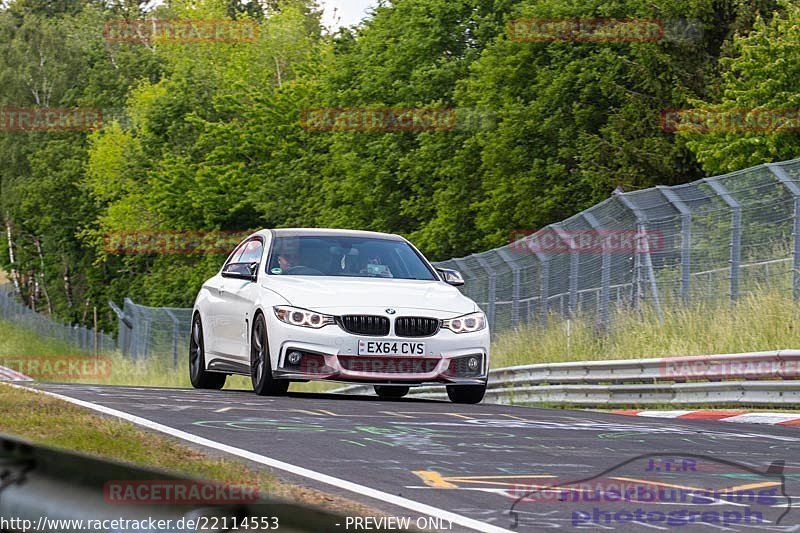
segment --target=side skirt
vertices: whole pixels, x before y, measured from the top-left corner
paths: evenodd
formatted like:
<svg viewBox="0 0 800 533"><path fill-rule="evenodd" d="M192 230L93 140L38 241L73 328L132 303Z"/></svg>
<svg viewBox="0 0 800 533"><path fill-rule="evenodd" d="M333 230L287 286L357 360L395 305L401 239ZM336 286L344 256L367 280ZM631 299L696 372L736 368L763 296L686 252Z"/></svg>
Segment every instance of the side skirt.
<svg viewBox="0 0 800 533"><path fill-rule="evenodd" d="M208 364L208 371L231 374L239 374L249 376L250 374L250 366L244 364L218 359L213 359Z"/></svg>

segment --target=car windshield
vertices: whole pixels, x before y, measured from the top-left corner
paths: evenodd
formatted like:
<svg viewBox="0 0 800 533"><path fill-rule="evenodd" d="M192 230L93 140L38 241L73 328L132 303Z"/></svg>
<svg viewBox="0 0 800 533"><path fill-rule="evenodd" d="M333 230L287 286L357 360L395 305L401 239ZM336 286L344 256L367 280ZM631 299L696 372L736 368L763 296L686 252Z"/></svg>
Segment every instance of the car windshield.
<svg viewBox="0 0 800 533"><path fill-rule="evenodd" d="M407 242L387 239L341 236L279 236L274 239L267 272L272 275L293 275L384 278L419 280L436 280L434 274L415 250Z"/></svg>

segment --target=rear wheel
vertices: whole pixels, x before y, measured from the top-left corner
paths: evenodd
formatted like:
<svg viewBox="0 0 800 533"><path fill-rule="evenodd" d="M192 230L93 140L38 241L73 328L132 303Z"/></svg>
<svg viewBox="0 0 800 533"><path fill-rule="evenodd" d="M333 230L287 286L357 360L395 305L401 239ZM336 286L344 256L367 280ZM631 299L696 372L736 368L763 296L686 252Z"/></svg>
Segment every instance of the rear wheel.
<svg viewBox="0 0 800 533"><path fill-rule="evenodd" d="M378 397L386 399L394 399L401 398L407 395L411 387L405 386L386 386L376 385L373 387Z"/></svg>
<svg viewBox="0 0 800 533"><path fill-rule="evenodd" d="M219 373L210 372L206 370L202 321L198 313L193 320L190 342L190 379L194 388L201 389L220 389L224 386L227 375Z"/></svg>
<svg viewBox="0 0 800 533"><path fill-rule="evenodd" d="M481 385L451 385L446 387L448 396L453 403L466 404L476 404L481 402L485 394L486 388L486 384Z"/></svg>
<svg viewBox="0 0 800 533"><path fill-rule="evenodd" d="M251 380L255 394L263 396L268 395L278 395L285 394L288 390L289 384L289 380L278 380L273 378L267 335L266 323L263 315L259 314L256 318L253 326L251 342Z"/></svg>

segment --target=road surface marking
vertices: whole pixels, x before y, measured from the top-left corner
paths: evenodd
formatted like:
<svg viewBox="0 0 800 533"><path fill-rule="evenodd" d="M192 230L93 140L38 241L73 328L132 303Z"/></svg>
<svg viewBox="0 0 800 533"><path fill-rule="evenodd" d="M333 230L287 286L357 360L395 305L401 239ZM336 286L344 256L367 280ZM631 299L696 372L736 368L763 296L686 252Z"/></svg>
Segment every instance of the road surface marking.
<svg viewBox="0 0 800 533"><path fill-rule="evenodd" d="M488 533L513 533L513 531L405 498L278 460L218 442L189 433L128 413L71 397L43 390L16 385L9 383L9 386L46 395L89 409L125 420L146 428L163 433L199 445L225 452L257 463L304 477L367 497L419 513L446 520L467 528Z"/></svg>
<svg viewBox="0 0 800 533"><path fill-rule="evenodd" d="M396 416L398 417L412 419L416 418L416 417L401 413L397 412L387 411L378 411L381 413L392 416Z"/></svg>

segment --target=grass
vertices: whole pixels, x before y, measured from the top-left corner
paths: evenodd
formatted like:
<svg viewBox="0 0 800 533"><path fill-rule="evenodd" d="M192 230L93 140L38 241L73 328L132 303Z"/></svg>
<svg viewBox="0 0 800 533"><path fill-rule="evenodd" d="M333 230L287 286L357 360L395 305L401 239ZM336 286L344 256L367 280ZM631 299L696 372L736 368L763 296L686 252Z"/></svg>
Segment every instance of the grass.
<svg viewBox="0 0 800 533"><path fill-rule="evenodd" d="M42 376L33 376L42 381L59 381L85 383L96 383L112 385L153 386L189 388L191 384L189 379L187 358L182 358L174 369L170 358L154 357L144 361L133 361L123 356L118 352L100 355L100 359L109 363L111 371L98 377L95 373L88 373L84 380L62 375ZM87 353L77 350L73 345L57 340L45 339L17 325L0 320L0 363L25 372L25 364L20 362L24 358L34 358L39 361L49 358L56 359L81 359L95 357ZM310 382L292 384L291 391L320 392L342 385L332 383ZM242 376L228 376L225 389L242 389L249 390L252 386L248 377Z"/></svg>
<svg viewBox="0 0 800 533"><path fill-rule="evenodd" d="M34 442L128 463L162 470L195 478L238 485L258 486L262 495L287 501L315 505L344 514L376 516L374 512L365 506L315 490L283 482L263 470L254 470L241 461L210 457L173 439L141 430L129 422L98 416L80 407L30 391L0 384L0 432L12 434Z"/></svg>
<svg viewBox="0 0 800 533"><path fill-rule="evenodd" d="M76 353L75 348L71 344L57 340L47 339L36 336L36 334L16 325L0 320L0 356L5 358L47 354L50 355L68 355Z"/></svg>
<svg viewBox="0 0 800 533"><path fill-rule="evenodd" d="M354 516L375 516L375 512L360 504L315 490L283 482L263 470L255 470L237 460L214 458L192 449L173 439L144 431L125 421L98 416L77 406L33 392L0 384L0 431L38 443L206 480L260 487L261 494L288 501L314 505ZM103 383L116 384L183 387L190 386L186 362L176 370L165 362L135 363L116 353L109 355L113 371ZM44 358L85 357L89 354L77 352L71 344L56 340L45 339L15 325L0 320L0 361L26 357ZM241 376L227 380L231 387L250 387L249 381ZM99 381L91 379L81 380L59 379L57 381ZM6 276L0 269L0 284Z"/></svg>
<svg viewBox="0 0 800 533"><path fill-rule="evenodd" d="M569 322L554 315L546 327L533 326L502 333L495 339L492 349L492 368L527 364L589 360L632 359L684 355L698 355L800 348L800 328L796 326L800 309L787 291L763 289L745 296L735 305L725 302L713 305L674 306L665 310L661 320L651 308L636 312L619 312L612 317L613 326L607 334L598 336L590 319L576 319ZM117 353L108 355L113 371L99 383L148 386L189 387L188 362L184 356L175 370L168 358L134 362ZM45 341L16 326L0 322L0 358L8 357L76 354L74 348L56 341ZM340 387L337 382L292 383L292 391L320 392ZM251 389L249 377L230 376L225 388ZM87 378L85 382L99 382Z"/></svg>
<svg viewBox="0 0 800 533"><path fill-rule="evenodd" d="M665 309L662 321L651 308L638 312L621 312L612 317L613 326L607 335L596 335L592 320L577 319L570 322L554 317L547 327L528 327L499 335L493 345L492 364L493 368L538 363L592 360L631 359L685 355L700 355L800 348L800 329L797 325L800 307L793 302L791 294L777 290L762 290L742 298L733 306L728 302L711 305L698 305Z"/></svg>

